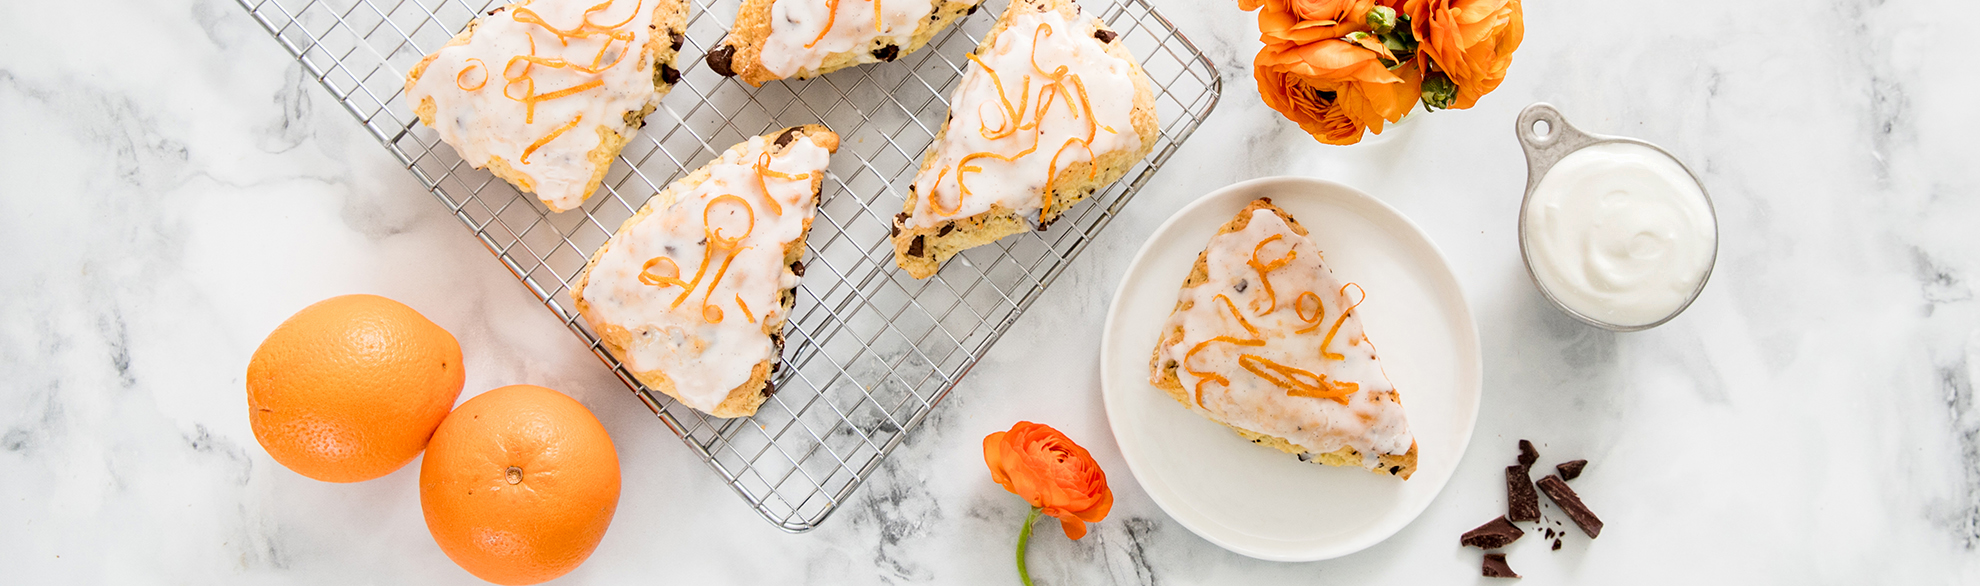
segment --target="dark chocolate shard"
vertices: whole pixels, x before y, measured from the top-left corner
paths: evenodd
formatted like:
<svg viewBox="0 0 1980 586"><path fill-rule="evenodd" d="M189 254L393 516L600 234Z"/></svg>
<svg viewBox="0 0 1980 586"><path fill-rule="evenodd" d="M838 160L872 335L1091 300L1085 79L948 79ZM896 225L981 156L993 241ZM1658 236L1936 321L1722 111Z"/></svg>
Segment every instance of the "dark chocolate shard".
<svg viewBox="0 0 1980 586"><path fill-rule="evenodd" d="M937 237L942 237L947 235L953 231L955 227L954 222L946 222L937 232Z"/></svg>
<svg viewBox="0 0 1980 586"><path fill-rule="evenodd" d="M782 132L773 142L774 145L781 147L789 144L794 141L803 128L801 127L792 127Z"/></svg>
<svg viewBox="0 0 1980 586"><path fill-rule="evenodd" d="M1517 574L1507 565L1504 554L1493 553L1484 555L1482 569L1483 577L1506 578L1520 578L1521 576Z"/></svg>
<svg viewBox="0 0 1980 586"><path fill-rule="evenodd" d="M712 72L725 77L730 77L736 74L732 67L732 60L736 51L735 46L724 44L707 53L705 59Z"/></svg>
<svg viewBox="0 0 1980 586"><path fill-rule="evenodd" d="M909 216L905 211L896 215L895 220L890 227L890 237L895 237L899 236L902 227L909 217Z"/></svg>
<svg viewBox="0 0 1980 586"><path fill-rule="evenodd" d="M1539 481L1539 488L1574 522L1591 538L1597 538L1603 527L1603 522L1582 503L1578 496L1561 477L1551 475Z"/></svg>
<svg viewBox="0 0 1980 586"><path fill-rule="evenodd" d="M1525 466L1508 466L1505 471L1508 496L1508 518L1513 521L1538 521L1540 517L1538 498Z"/></svg>
<svg viewBox="0 0 1980 586"><path fill-rule="evenodd" d="M1556 467L1560 477L1564 480L1574 480L1580 475L1587 463L1586 459L1578 459L1558 464Z"/></svg>
<svg viewBox="0 0 1980 586"><path fill-rule="evenodd" d="M968 9L965 15L971 15L975 14L980 7L980 4L972 4Z"/></svg>
<svg viewBox="0 0 1980 586"><path fill-rule="evenodd" d="M670 65L664 63L659 65L658 71L660 80L667 84L672 85L678 83L681 77L680 72Z"/></svg>
<svg viewBox="0 0 1980 586"><path fill-rule="evenodd" d="M1523 439L1518 442L1520 452L1518 459L1520 466L1530 469L1537 461L1539 457L1537 451L1528 440Z"/></svg>
<svg viewBox="0 0 1980 586"><path fill-rule="evenodd" d="M1501 516L1461 535L1461 545L1475 547L1488 550L1501 548L1519 539L1524 535L1524 531L1510 522L1506 517Z"/></svg>
<svg viewBox="0 0 1980 586"><path fill-rule="evenodd" d="M1243 293L1247 290L1248 286L1248 281L1244 279L1240 279L1234 286L1234 290L1239 293Z"/></svg>
<svg viewBox="0 0 1980 586"><path fill-rule="evenodd" d="M685 40L684 34L679 31L670 30L669 33L671 39L670 46L672 50L678 51L684 46Z"/></svg>
<svg viewBox="0 0 1980 586"><path fill-rule="evenodd" d="M1093 34L1094 38L1095 38L1103 43L1111 43L1118 35L1112 31L1104 29L1097 29Z"/></svg>
<svg viewBox="0 0 1980 586"><path fill-rule="evenodd" d="M1562 540L1558 538L1555 538L1552 543L1551 550L1556 551L1560 550L1562 547Z"/></svg>
<svg viewBox="0 0 1980 586"><path fill-rule="evenodd" d="M898 46L889 44L873 50L870 52L873 57L883 62L890 62L896 59L899 55L900 49Z"/></svg>
<svg viewBox="0 0 1980 586"><path fill-rule="evenodd" d="M917 235L912 240L906 252L907 256L914 257L922 257L925 251L925 235Z"/></svg>
<svg viewBox="0 0 1980 586"><path fill-rule="evenodd" d="M795 261L789 266L793 274L800 277L804 276L806 267L801 261Z"/></svg>

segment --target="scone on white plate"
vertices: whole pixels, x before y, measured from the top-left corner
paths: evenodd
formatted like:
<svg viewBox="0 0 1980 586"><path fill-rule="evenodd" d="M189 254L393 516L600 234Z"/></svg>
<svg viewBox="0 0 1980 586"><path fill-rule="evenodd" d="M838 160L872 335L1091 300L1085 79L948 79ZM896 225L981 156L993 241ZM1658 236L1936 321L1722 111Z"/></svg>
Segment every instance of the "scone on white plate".
<svg viewBox="0 0 1980 586"><path fill-rule="evenodd" d="M974 52L950 101L949 118L927 152L892 231L897 264L918 279L936 274L942 262L959 252L1028 230L1027 219L1036 219L1041 229L1087 196L1119 179L1151 150L1157 138L1158 124L1151 85L1144 71L1112 30L1068 0L1014 0Z"/></svg>
<svg viewBox="0 0 1980 586"><path fill-rule="evenodd" d="M862 64L893 61L924 46L932 37L963 16L975 12L980 0L744 0L728 36L705 56L711 70L725 76L736 76L754 87L774 79L803 79Z"/></svg>
<svg viewBox="0 0 1980 586"><path fill-rule="evenodd" d="M1253 443L1295 454L1303 461L1364 468L1408 480L1416 468L1418 452L1397 391L1388 378L1354 310L1370 293L1333 275L1307 231L1289 214L1263 198L1251 203L1213 236L1184 282L1175 309L1164 326L1151 361L1151 382L1191 411L1230 428Z"/></svg>
<svg viewBox="0 0 1980 586"><path fill-rule="evenodd" d="M597 189L615 157L679 78L678 51L683 43L688 6L685 0L526 0L491 10L487 16L475 20L440 49L422 58L407 75L405 93L417 116L474 168L485 168L522 191L535 194L551 211L576 209Z"/></svg>
<svg viewBox="0 0 1980 586"><path fill-rule="evenodd" d="M702 412L723 418L749 416L774 391L769 383L783 348L783 329L794 302L806 235L813 220L830 154L838 149L839 137L821 125L807 125L749 139L654 196L593 254L571 289L576 308L605 345L640 382Z"/></svg>

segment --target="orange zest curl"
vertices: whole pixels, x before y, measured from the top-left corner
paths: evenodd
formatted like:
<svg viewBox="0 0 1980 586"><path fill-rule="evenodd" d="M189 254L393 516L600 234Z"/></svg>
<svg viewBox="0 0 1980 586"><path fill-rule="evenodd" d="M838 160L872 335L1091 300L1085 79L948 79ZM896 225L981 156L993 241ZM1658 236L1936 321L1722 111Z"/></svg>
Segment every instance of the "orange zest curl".
<svg viewBox="0 0 1980 586"><path fill-rule="evenodd" d="M709 305L704 301L702 309L702 316L705 321L712 324L720 324L724 319L724 312L718 305Z"/></svg>
<svg viewBox="0 0 1980 586"><path fill-rule="evenodd" d="M790 181L806 180L810 178L810 173L799 174L795 176L775 171L770 169L771 157L767 151L759 154L753 168L757 176L757 181L765 199L769 204L772 213L779 216L783 214L782 206L771 192L767 185L766 177Z"/></svg>
<svg viewBox="0 0 1980 586"><path fill-rule="evenodd" d="M1320 297L1312 291L1304 291L1296 299L1294 305L1295 312L1301 321L1308 323L1308 326L1294 331L1295 334L1303 334L1314 330L1324 323L1325 307ZM1308 298L1312 300L1314 309L1313 315L1309 318L1303 307Z"/></svg>
<svg viewBox="0 0 1980 586"><path fill-rule="evenodd" d="M752 324L756 323L752 311L740 295L738 294L734 296L734 300L743 312L748 322Z"/></svg>
<svg viewBox="0 0 1980 586"><path fill-rule="evenodd" d="M705 232L711 248L732 248L753 232L756 222L754 210L745 199L733 194L724 194L711 199L704 209L703 219ZM748 225L742 234L733 238L722 238L720 228L712 227L709 223L709 215L716 205L726 201L732 201L741 206L748 215Z"/></svg>
<svg viewBox="0 0 1980 586"><path fill-rule="evenodd" d="M1258 257L1260 251L1268 244L1283 238L1283 234L1275 234L1260 241L1256 246L1247 264L1258 272L1263 289L1266 294L1267 308L1257 313L1262 314L1267 314L1276 310L1276 294L1269 279L1269 272L1284 267L1297 257L1297 249L1288 249L1287 254L1278 259L1268 263L1260 261ZM1258 300L1254 299L1252 303L1253 309L1257 310L1256 304Z"/></svg>
<svg viewBox="0 0 1980 586"><path fill-rule="evenodd" d="M1088 129L1087 140L1089 144L1096 137L1097 125L1087 91L1079 75L1075 74L1070 79L1077 91L1084 111Z"/></svg>
<svg viewBox="0 0 1980 586"><path fill-rule="evenodd" d="M1356 308L1366 299L1367 295L1364 288L1355 283L1347 283L1340 288L1340 295L1345 299L1347 287L1352 286L1362 293L1360 298L1337 316L1330 330L1322 342L1320 349L1322 357L1338 360L1345 360L1345 355L1331 352L1326 350L1338 332L1343 322L1351 313Z"/></svg>
<svg viewBox="0 0 1980 586"><path fill-rule="evenodd" d="M949 167L943 167L938 173L937 178L926 193L930 210L940 216L948 216L959 212L962 204L963 193L958 193L956 205L952 208L945 210L940 207L939 186L949 171Z"/></svg>
<svg viewBox="0 0 1980 586"><path fill-rule="evenodd" d="M680 272L678 266L673 259L663 256L657 256L646 261L642 266L637 278L643 284L656 287L679 286L685 289L689 287L688 283L679 279ZM664 262L664 268L669 274L663 274L653 273L651 269Z"/></svg>
<svg viewBox="0 0 1980 586"><path fill-rule="evenodd" d="M471 58L464 60L475 64L463 68L457 73L456 80L457 87L464 91L475 91L484 88L489 78L485 62L481 58ZM483 73L480 82L469 88L463 80L469 72L479 68Z"/></svg>
<svg viewBox="0 0 1980 586"><path fill-rule="evenodd" d="M547 134L530 145L523 151L519 160L525 165L529 164L528 157L535 151L558 137L562 134L577 126L582 119L582 113L579 113L574 119Z"/></svg>
<svg viewBox="0 0 1980 586"><path fill-rule="evenodd" d="M1218 294L1212 299L1222 301L1243 328L1250 334L1253 339L1259 339L1263 337L1254 326L1248 322L1237 309L1232 301L1226 296L1222 294Z"/></svg>

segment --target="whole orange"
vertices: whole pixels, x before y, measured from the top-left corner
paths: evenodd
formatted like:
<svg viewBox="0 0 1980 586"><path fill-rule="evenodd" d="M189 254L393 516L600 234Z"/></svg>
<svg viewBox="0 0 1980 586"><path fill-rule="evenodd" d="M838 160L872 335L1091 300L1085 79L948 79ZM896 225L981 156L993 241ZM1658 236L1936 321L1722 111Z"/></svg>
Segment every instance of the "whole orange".
<svg viewBox="0 0 1980 586"><path fill-rule="evenodd" d="M532 385L514 385L495 389L469 399L447 417L433 436L420 470L420 497L427 527L445 554L465 570L486 581L508 585L535 584L569 573L592 554L610 523L620 495L621 479L616 451L605 429L584 405L556 391Z"/></svg>
<svg viewBox="0 0 1980 586"><path fill-rule="evenodd" d="M355 482L379 477L398 469L417 456L458 397L465 382L461 348L451 334L406 305L376 295L346 295L327 299L302 309L271 332L254 353L248 366L246 382L250 422L256 439L276 461L304 476L329 482Z"/></svg>

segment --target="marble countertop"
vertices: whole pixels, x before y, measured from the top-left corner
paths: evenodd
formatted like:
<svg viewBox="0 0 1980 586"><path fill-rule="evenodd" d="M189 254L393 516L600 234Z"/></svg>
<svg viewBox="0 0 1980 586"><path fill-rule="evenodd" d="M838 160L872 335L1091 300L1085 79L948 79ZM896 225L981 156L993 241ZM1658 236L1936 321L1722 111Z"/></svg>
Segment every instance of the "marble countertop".
<svg viewBox="0 0 1980 586"><path fill-rule="evenodd" d="M1249 78L1253 18L1220 0L1157 0L1221 68L1227 94L1209 122L847 505L815 532L790 536L759 520L231 0L12 2L0 22L0 178L0 346L0 560L17 583L479 583L444 557L423 527L413 465L376 481L345 485L314 482L277 465L255 442L244 415L243 368L262 336L297 308L338 293L373 292L404 301L457 334L467 355L467 396L508 383L537 383L567 392L593 409L620 447L625 495L601 547L563 582L1013 584L1010 551L1025 507L986 478L979 440L1021 418L1052 423L1090 448L1113 478L1117 507L1084 541L1041 530L1031 549L1039 584L1480 583L1478 551L1456 546L1456 535L1504 511L1502 474L1520 437L1539 444L1544 464L1577 456L1593 462L1575 486L1608 523L1602 540L1571 534L1559 552L1532 538L1510 547L1510 562L1533 583L1972 583L1980 580L1980 308L1973 295L1980 269L1980 117L1965 25L1980 19L1980 3L1946 0L1528 2L1526 40L1504 85L1472 109L1418 117L1378 141L1350 148L1319 146L1262 105ZM1321 563L1272 563L1231 554L1189 533L1148 500L1120 458L1099 402L1097 352L1104 305L1143 236L1185 203L1232 181L1284 173L1335 179L1371 192L1416 220L1451 258L1481 327L1486 393L1470 449L1447 488L1412 525L1368 551ZM1514 222L1526 171L1511 125L1521 107L1544 99L1585 130L1647 138L1684 158L1713 191L1723 236L1716 274L1696 304L1671 324L1619 335L1584 326L1545 305L1519 261Z"/></svg>

